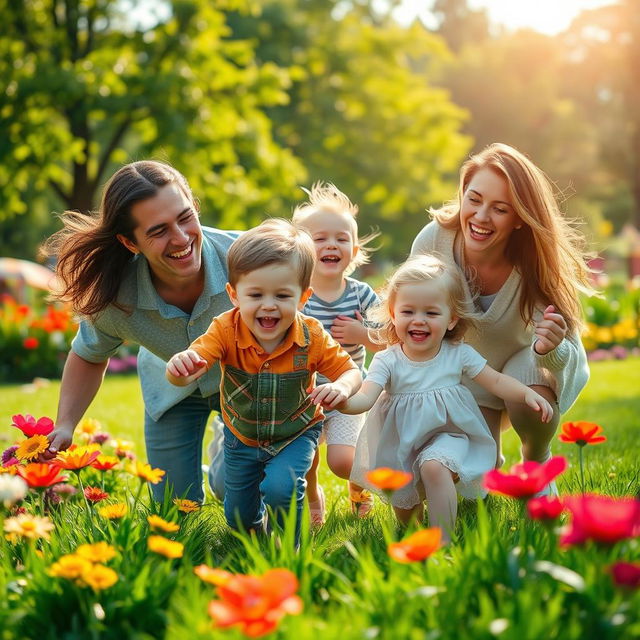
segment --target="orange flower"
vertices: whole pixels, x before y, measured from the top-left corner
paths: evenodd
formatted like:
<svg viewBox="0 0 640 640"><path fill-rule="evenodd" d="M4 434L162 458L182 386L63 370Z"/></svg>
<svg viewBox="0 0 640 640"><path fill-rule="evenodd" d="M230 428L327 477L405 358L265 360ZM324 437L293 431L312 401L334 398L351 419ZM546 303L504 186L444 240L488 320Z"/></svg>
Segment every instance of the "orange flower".
<svg viewBox="0 0 640 640"><path fill-rule="evenodd" d="M148 549L153 552L164 556L168 558L179 558L183 556L184 546L182 543L170 540L161 536L154 535L148 538Z"/></svg>
<svg viewBox="0 0 640 640"><path fill-rule="evenodd" d="M97 512L102 516L108 519L118 519L124 517L128 511L126 503L118 503L114 504L108 505L101 507Z"/></svg>
<svg viewBox="0 0 640 640"><path fill-rule="evenodd" d="M298 588L297 577L288 569L271 569L261 576L234 575L216 589L220 599L211 601L208 610L216 626L222 628L234 626L249 637L260 637L274 630L286 614L295 615L302 611L303 602L295 593Z"/></svg>
<svg viewBox="0 0 640 640"><path fill-rule="evenodd" d="M77 555L93 563L104 563L116 556L116 548L103 541L97 543L80 545L76 550Z"/></svg>
<svg viewBox="0 0 640 640"><path fill-rule="evenodd" d="M151 515L147 517L147 519L149 524L152 529L162 531L168 533L174 533L180 529L180 525L172 522L167 521L160 517L156 515Z"/></svg>
<svg viewBox="0 0 640 640"><path fill-rule="evenodd" d="M87 500L93 503L96 503L106 498L110 495L98 488L88 486L84 490L84 494Z"/></svg>
<svg viewBox="0 0 640 640"><path fill-rule="evenodd" d="M23 478L31 488L40 488L49 487L56 484L64 482L69 478L62 475L58 466L48 463L31 463L26 465L16 465L16 473Z"/></svg>
<svg viewBox="0 0 640 640"><path fill-rule="evenodd" d="M438 526L417 531L404 540L397 543L391 543L388 547L388 553L390 557L398 562L405 563L410 563L424 560L434 553L440 547L442 531Z"/></svg>
<svg viewBox="0 0 640 640"><path fill-rule="evenodd" d="M95 564L87 568L82 574L81 578L84 583L95 591L97 591L111 587L118 579L117 573L112 569L100 564Z"/></svg>
<svg viewBox="0 0 640 640"><path fill-rule="evenodd" d="M584 446L588 444L598 444L604 442L607 438L599 434L603 431L602 427L595 423L583 421L576 422L565 422L562 426L561 433L558 437L560 441L576 444L580 446Z"/></svg>
<svg viewBox="0 0 640 640"><path fill-rule="evenodd" d="M48 438L44 435L33 435L33 436L23 441L15 452L15 457L21 460L31 460L47 449L49 445Z"/></svg>
<svg viewBox="0 0 640 640"><path fill-rule="evenodd" d="M48 574L53 577L58 577L71 580L80 578L84 571L91 567L91 563L87 559L75 554L68 554L60 557L57 562L49 567Z"/></svg>
<svg viewBox="0 0 640 640"><path fill-rule="evenodd" d="M165 474L164 470L157 468L152 468L149 464L136 461L135 470L132 472L141 479L153 484L159 483Z"/></svg>
<svg viewBox="0 0 640 640"><path fill-rule="evenodd" d="M112 469L119 464L119 459L114 456L110 456L101 454L91 463L91 467L92 467L100 471L106 471Z"/></svg>
<svg viewBox="0 0 640 640"><path fill-rule="evenodd" d="M80 446L64 451L59 452L57 456L52 462L56 465L65 469L77 471L92 464L100 455L100 450L94 446Z"/></svg>
<svg viewBox="0 0 640 640"><path fill-rule="evenodd" d="M217 586L225 585L229 580L233 578L233 574L227 571L220 569L208 567L207 565L202 564L194 567L194 572L202 581Z"/></svg>
<svg viewBox="0 0 640 640"><path fill-rule="evenodd" d="M374 486L384 491L394 491L406 486L413 478L413 473L391 469L387 467L381 467L368 472L366 476L367 481Z"/></svg>
<svg viewBox="0 0 640 640"><path fill-rule="evenodd" d="M200 506L196 501L186 499L182 499L174 498L173 503L177 506L178 510L184 513L188 513L199 510Z"/></svg>

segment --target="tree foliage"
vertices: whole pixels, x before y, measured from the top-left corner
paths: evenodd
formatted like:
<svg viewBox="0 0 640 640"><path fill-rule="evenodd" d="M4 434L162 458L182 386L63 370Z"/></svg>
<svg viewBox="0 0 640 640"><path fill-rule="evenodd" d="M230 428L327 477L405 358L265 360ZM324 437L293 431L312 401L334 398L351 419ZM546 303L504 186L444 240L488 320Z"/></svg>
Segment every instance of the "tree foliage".
<svg viewBox="0 0 640 640"><path fill-rule="evenodd" d="M4 23L0 38L0 85L4 87L0 115L0 219L30 212L39 201L47 206L87 211L95 206L100 187L117 166L130 160L152 157L169 161L187 175L206 215L213 211L217 224L232 226L271 207L276 209L305 172L290 152L275 144L264 108L287 100L288 74L273 64L257 64L250 42L230 38L225 11L248 9L245 0L212 3L207 0L171 0L169 18L149 27L132 24L120 3L109 0L0 0L0 11Z"/></svg>

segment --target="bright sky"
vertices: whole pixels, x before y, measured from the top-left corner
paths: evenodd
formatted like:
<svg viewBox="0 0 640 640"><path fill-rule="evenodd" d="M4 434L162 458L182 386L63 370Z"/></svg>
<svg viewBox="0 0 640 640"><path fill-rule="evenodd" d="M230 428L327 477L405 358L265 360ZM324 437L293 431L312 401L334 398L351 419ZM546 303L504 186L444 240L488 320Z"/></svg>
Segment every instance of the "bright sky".
<svg viewBox="0 0 640 640"><path fill-rule="evenodd" d="M618 0L468 0L469 6L476 9L485 8L492 23L501 24L508 28L513 30L524 27L528 27L549 35L557 34L569 26L573 18L582 11L606 5L618 4ZM398 19L402 22L418 15L430 27L433 22L430 9L424 9L425 5L431 7L433 3L422 0L404 0L402 7L398 11Z"/></svg>

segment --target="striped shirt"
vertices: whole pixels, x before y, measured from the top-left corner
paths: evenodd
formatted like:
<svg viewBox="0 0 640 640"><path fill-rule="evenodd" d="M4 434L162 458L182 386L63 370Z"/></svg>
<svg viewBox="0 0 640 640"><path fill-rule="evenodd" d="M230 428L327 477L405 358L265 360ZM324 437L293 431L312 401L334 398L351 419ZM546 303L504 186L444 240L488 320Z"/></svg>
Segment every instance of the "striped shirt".
<svg viewBox="0 0 640 640"><path fill-rule="evenodd" d="M338 316L344 316L356 319L356 310L366 319L367 310L379 303L379 298L373 289L368 284L346 276L346 284L344 292L337 300L330 302L324 301L313 293L302 310L303 314L310 316L320 321L326 331L331 334L331 327ZM363 372L366 353L365 347L361 344L346 344L342 346L360 369ZM319 375L319 383L326 382Z"/></svg>

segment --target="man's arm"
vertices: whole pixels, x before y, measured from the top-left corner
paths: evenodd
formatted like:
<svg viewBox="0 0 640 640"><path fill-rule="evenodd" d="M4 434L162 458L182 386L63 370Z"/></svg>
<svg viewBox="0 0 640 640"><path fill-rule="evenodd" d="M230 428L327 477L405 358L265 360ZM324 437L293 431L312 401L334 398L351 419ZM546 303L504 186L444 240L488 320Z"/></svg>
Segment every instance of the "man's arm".
<svg viewBox="0 0 640 640"><path fill-rule="evenodd" d="M70 350L64 367L59 396L58 410L55 429L49 436L49 447L41 456L42 460L46 461L55 457L59 451L67 449L71 443L76 425L80 420L91 403L102 383L108 362L91 363L83 359L74 352Z"/></svg>

